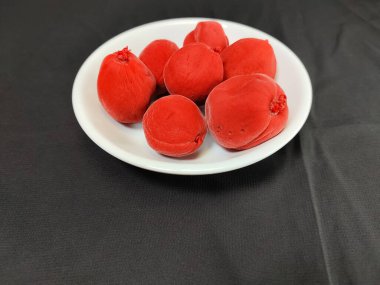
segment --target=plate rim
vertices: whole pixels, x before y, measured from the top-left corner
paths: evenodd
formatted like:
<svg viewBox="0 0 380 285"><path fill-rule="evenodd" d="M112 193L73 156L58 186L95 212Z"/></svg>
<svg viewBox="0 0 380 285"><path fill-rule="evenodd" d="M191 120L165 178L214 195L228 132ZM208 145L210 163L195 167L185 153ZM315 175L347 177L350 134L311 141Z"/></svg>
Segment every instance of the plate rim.
<svg viewBox="0 0 380 285"><path fill-rule="evenodd" d="M308 119L311 109L313 97L313 91L310 77L304 64L293 51L278 39L260 30L250 26L236 22L222 19L195 17L184 17L182 18L174 18L155 21L140 25L124 31L110 38L95 49L85 60L81 65L74 79L72 90L72 102L74 114L81 128L93 142L106 152L122 161L140 168L156 172L177 175L205 175L222 173L243 168L258 162L266 158L275 153L290 142L300 131ZM244 156L238 156L229 159L227 164L215 162L202 164L202 168L185 168L191 166L196 166L196 163L177 164L177 169L169 166L174 164L172 162L156 161L138 156L130 152L125 152L122 154L118 151L119 147L112 145L95 131L90 128L80 110L77 102L79 94L78 89L79 80L84 69L95 53L110 42L115 40L134 30L159 24L171 24L180 22L185 23L188 21L192 23L205 20L211 20L218 21L222 24L232 24L255 30L261 33L271 39L275 39L279 45L287 51L300 66L305 76L307 92L307 98L300 122L286 140L282 141L273 147L270 151L254 153L254 156L248 153Z"/></svg>

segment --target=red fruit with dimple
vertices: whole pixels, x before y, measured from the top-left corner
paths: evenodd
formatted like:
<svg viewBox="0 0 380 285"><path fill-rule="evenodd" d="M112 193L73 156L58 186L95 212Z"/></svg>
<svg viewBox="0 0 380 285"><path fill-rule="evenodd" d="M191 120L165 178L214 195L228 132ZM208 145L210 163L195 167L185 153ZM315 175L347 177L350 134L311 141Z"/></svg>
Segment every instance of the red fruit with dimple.
<svg viewBox="0 0 380 285"><path fill-rule="evenodd" d="M138 59L138 58L126 48L122 50L108 55L103 60L98 76L97 87L99 100L108 114L121 123L135 123L141 120L148 106L150 99L156 88L156 81L154 76L144 63Z"/></svg>
<svg viewBox="0 0 380 285"><path fill-rule="evenodd" d="M244 38L246 39L241 39L224 49L221 55L224 67L224 79L227 79L237 75L245 75L257 73L262 73L274 78L276 73L276 58L272 47L267 40L263 40L254 38Z"/></svg>
<svg viewBox="0 0 380 285"><path fill-rule="evenodd" d="M213 21L204 21L198 23L195 29L186 36L184 42L184 46L191 43L198 42L204 43L216 52L221 53L229 44L228 39L224 31L222 26L217 22Z"/></svg>
<svg viewBox="0 0 380 285"><path fill-rule="evenodd" d="M253 147L275 136L283 130L287 121L288 115L288 109L286 100L286 96L280 86L272 79L266 75L262 74L254 74L252 75L246 75L236 76L229 79L216 86L209 95L207 99L205 108L208 127L215 140L222 146L229 149L242 150Z"/></svg>
<svg viewBox="0 0 380 285"><path fill-rule="evenodd" d="M179 49L177 45L173 42L168 40L163 39L159 39L152 42L144 48L139 57L142 62L149 68L155 77L157 84L157 93L161 94L166 92L166 89L163 76L163 71L165 66L171 55Z"/></svg>
<svg viewBox="0 0 380 285"><path fill-rule="evenodd" d="M173 54L168 61L164 70L164 79L167 90L172 94L180 94L187 97L196 102L201 103L205 100L211 90L223 80L223 65L219 54L215 52L205 44L201 43L195 43L183 47Z"/></svg>
<svg viewBox="0 0 380 285"><path fill-rule="evenodd" d="M161 98L154 102L147 110L143 118L143 127L145 136L149 145L156 151L167 156L178 157L186 156L195 152L202 144L207 131L206 123L202 114L196 104L186 97L179 95L170 95Z"/></svg>

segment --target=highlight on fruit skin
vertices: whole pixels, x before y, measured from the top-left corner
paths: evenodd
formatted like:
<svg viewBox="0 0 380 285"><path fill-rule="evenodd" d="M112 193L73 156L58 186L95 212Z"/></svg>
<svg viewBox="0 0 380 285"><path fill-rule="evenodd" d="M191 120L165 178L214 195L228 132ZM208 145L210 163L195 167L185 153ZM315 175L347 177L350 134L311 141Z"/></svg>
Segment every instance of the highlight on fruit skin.
<svg viewBox="0 0 380 285"><path fill-rule="evenodd" d="M214 88L207 98L205 108L207 124L210 132L218 144L228 149L241 150L251 148L264 142L280 133L285 127L288 117L288 109L286 95L279 85L269 76L262 74L255 74L251 75L242 75L233 77L223 82Z"/></svg>
<svg viewBox="0 0 380 285"><path fill-rule="evenodd" d="M155 77L157 85L157 94L162 94L166 92L166 89L163 76L163 71L165 66L171 55L179 49L177 45L173 42L169 40L163 39L155 40L148 44L140 54L139 58L151 71Z"/></svg>
<svg viewBox="0 0 380 285"><path fill-rule="evenodd" d="M106 56L103 61L100 68L97 80L97 87L99 99L104 108L111 117L117 121L123 123L135 123L141 121L156 87L156 81L154 76L144 63L133 54L127 47L122 50L115 52Z"/></svg>
<svg viewBox="0 0 380 285"><path fill-rule="evenodd" d="M171 56L166 65L164 71L164 79L166 87L170 94L180 94L189 98L195 102L199 103L203 103L211 90L223 80L223 64L220 55L203 43L194 43L183 47L177 51Z"/></svg>
<svg viewBox="0 0 380 285"><path fill-rule="evenodd" d="M184 46L189 44L198 42L203 43L209 46L214 51L219 53L223 51L229 44L229 40L225 33L221 24L215 21L202 21L197 24L194 30L189 33L185 38L183 44Z"/></svg>
<svg viewBox="0 0 380 285"><path fill-rule="evenodd" d="M222 58L224 67L224 79L228 79L237 75L245 75L257 73L262 73L267 75L272 78L274 78L276 73L276 59L274 51L268 40L264 40L253 38L244 38L235 42L223 50L220 57Z"/></svg>
<svg viewBox="0 0 380 285"><path fill-rule="evenodd" d="M160 98L151 105L146 112L143 118L143 127L145 136L148 143L151 148L161 154L173 157L181 157L189 155L197 151L202 144L207 132L207 127L204 117L195 103L186 97L179 95L168 95Z"/></svg>

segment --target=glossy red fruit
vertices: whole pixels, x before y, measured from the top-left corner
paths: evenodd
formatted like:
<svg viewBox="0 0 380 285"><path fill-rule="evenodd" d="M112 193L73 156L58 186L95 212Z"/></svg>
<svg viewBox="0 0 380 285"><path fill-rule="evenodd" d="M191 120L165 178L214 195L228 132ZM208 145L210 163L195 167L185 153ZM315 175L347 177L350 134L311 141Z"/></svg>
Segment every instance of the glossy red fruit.
<svg viewBox="0 0 380 285"><path fill-rule="evenodd" d="M191 43L198 42L204 43L210 47L210 48L219 53L225 49L229 44L228 39L222 27L218 22L214 21L204 21L198 23L194 31L190 32L185 38L183 45L186 45Z"/></svg>
<svg viewBox="0 0 380 285"><path fill-rule="evenodd" d="M143 127L145 136L150 147L161 154L174 157L180 157L189 155L195 152L202 144L207 131L206 123L202 114L196 104L184 96L176 95L171 95L160 98L149 107L144 116L143 121Z"/></svg>
<svg viewBox="0 0 380 285"><path fill-rule="evenodd" d="M168 40L163 39L159 39L152 42L144 48L139 57L142 62L149 68L155 77L157 85L157 93L161 94L166 92L166 89L163 77L163 71L165 66L171 55L179 49L177 45L173 42Z"/></svg>
<svg viewBox="0 0 380 285"><path fill-rule="evenodd" d="M262 73L274 78L276 73L276 58L272 47L267 40L264 40L252 38L246 38L237 41L228 47L224 49L221 55L224 67L224 79L227 79L237 75L245 75L257 73Z"/></svg>
<svg viewBox="0 0 380 285"><path fill-rule="evenodd" d="M126 48L122 50L108 55L103 60L98 76L97 85L99 99L105 110L116 120L122 123L133 123L141 121L144 113L148 106L151 96L155 90L156 85L156 81L154 76L148 68L135 55Z"/></svg>
<svg viewBox="0 0 380 285"><path fill-rule="evenodd" d="M180 49L171 56L164 70L164 79L167 90L172 94L180 94L187 97L196 102L203 103L210 91L223 80L223 65L219 54L210 49L207 45L200 43L195 43L186 46Z"/></svg>
<svg viewBox="0 0 380 285"><path fill-rule="evenodd" d="M286 96L278 84L271 78L263 74L255 74L251 75L243 75L233 77L223 82L214 88L207 99L205 108L208 127L215 140L222 146L229 149L243 150L253 147L275 136L283 130L287 121L288 115L288 110Z"/></svg>

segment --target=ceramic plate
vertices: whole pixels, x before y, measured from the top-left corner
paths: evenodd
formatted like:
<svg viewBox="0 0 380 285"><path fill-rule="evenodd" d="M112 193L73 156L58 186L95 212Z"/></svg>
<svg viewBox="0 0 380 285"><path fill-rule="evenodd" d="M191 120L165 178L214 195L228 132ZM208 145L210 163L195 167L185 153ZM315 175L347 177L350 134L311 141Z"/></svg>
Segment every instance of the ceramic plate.
<svg viewBox="0 0 380 285"><path fill-rule="evenodd" d="M143 25L124 32L107 41L93 52L83 64L78 72L73 85L72 100L75 115L84 132L100 147L113 156L123 161L136 166L158 172L185 175L211 174L224 172L244 167L264 159L277 151L285 145L298 133L305 122L310 111L312 99L312 89L309 76L304 66L297 56L285 45L273 37L252 27L229 21L217 20L223 27L231 43L241 38L252 37L264 39L268 39L274 49L277 60L277 71L276 80L284 90L288 97L289 117L286 127L279 135L260 145L248 150L237 152L232 152L225 149L216 144L209 134L198 152L188 157L179 159L162 156L151 149L145 139L141 124L127 126L114 121L105 111L98 100L97 91L97 76L103 58L108 54L128 46L137 56L147 44L156 39L164 38L174 41L178 46L182 46L183 39L187 33L194 29L195 25L205 18L180 18L155 22Z"/></svg>

